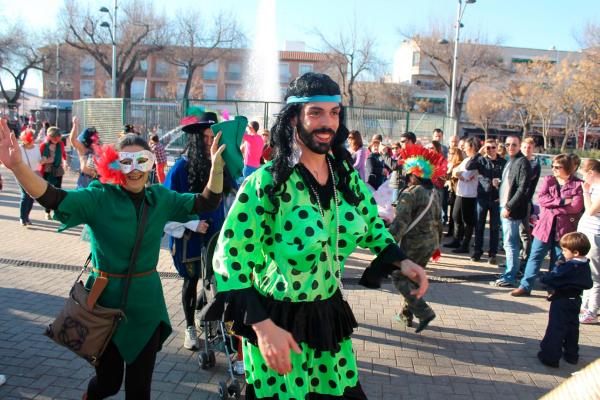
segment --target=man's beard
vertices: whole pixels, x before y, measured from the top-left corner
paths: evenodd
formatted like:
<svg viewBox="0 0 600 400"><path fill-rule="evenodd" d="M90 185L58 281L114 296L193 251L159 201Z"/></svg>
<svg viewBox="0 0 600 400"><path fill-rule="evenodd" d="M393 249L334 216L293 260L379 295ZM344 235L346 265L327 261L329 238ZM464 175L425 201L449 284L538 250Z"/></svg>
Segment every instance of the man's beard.
<svg viewBox="0 0 600 400"><path fill-rule="evenodd" d="M322 128L316 129L310 132L306 130L300 121L297 126L297 130L299 137L302 142L307 148L315 153L320 154L328 154L331 149L333 140L335 137L336 132L329 128ZM314 135L320 133L330 133L333 135L330 141L326 143L319 142Z"/></svg>

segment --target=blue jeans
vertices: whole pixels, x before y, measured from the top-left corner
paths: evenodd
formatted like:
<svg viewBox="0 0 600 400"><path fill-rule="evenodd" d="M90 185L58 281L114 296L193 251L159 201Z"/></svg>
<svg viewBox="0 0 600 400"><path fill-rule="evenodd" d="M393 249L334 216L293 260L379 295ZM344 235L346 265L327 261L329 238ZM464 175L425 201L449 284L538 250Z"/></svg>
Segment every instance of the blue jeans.
<svg viewBox="0 0 600 400"><path fill-rule="evenodd" d="M21 193L20 204L20 219L25 222L29 222L29 216L32 209L34 203L34 199L20 186Z"/></svg>
<svg viewBox="0 0 600 400"><path fill-rule="evenodd" d="M499 235L500 215L499 202L489 199L477 198L477 219L474 254L481 255L483 246L486 218L489 211L490 217L490 222L489 255L494 256L497 254Z"/></svg>
<svg viewBox="0 0 600 400"><path fill-rule="evenodd" d="M506 260L506 269L504 274L499 278L502 280L514 284L516 281L516 275L519 269L520 263L519 254L521 245L519 231L519 227L521 223L520 219L515 220L515 219L501 217L504 240L504 245Z"/></svg>
<svg viewBox="0 0 600 400"><path fill-rule="evenodd" d="M550 251L550 269L552 269L558 259L562 257L562 251L558 243L554 238L555 234L554 230L550 233L550 238L548 242L544 242L534 237L532 243L531 250L525 269L524 275L520 282L520 287L530 292L532 290L535 280L544 261L546 254Z"/></svg>

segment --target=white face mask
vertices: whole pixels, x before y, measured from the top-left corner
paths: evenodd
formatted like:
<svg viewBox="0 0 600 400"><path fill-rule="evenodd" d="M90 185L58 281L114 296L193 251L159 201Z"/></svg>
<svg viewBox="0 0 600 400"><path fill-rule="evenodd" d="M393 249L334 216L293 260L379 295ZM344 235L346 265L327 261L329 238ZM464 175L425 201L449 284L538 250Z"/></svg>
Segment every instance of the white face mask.
<svg viewBox="0 0 600 400"><path fill-rule="evenodd" d="M141 172L147 172L151 171L153 166L155 162L155 158L153 152L146 150L135 152L119 152L119 162L121 170L124 174L127 174L134 170L137 170Z"/></svg>

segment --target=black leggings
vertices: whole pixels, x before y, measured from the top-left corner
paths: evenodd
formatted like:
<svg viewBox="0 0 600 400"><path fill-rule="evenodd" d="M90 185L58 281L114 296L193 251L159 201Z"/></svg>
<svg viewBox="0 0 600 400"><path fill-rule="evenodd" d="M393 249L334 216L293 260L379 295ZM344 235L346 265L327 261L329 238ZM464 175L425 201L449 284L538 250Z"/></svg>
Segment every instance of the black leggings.
<svg viewBox="0 0 600 400"><path fill-rule="evenodd" d="M469 198L458 196L456 196L453 212L453 217L455 226L454 229L454 238L457 240L462 242L461 244L463 248L468 248L476 223L476 198Z"/></svg>
<svg viewBox="0 0 600 400"><path fill-rule="evenodd" d="M102 355L99 364L96 368L96 376L91 379L88 385L87 392L87 400L103 399L117 394L122 386L123 376L125 371L125 399L140 400L150 399L151 395L151 382L157 354L160 344L160 325L150 338L148 342L133 363L125 365L122 357L114 343L111 341Z"/></svg>
<svg viewBox="0 0 600 400"><path fill-rule="evenodd" d="M197 289L199 278L184 278L182 290L182 303L187 326L194 326L195 317L195 313L196 307L198 303L197 298Z"/></svg>

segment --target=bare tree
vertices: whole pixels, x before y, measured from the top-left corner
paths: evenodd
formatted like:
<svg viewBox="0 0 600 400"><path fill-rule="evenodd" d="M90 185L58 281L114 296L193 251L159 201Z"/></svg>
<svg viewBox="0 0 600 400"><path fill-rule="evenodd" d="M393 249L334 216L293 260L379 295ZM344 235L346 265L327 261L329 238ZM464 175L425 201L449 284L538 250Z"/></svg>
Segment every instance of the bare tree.
<svg viewBox="0 0 600 400"><path fill-rule="evenodd" d="M356 82L354 87L355 101L355 105L362 106L369 106L385 108L391 108L403 110L412 110L414 103L413 97L414 89L411 85L379 81L377 82Z"/></svg>
<svg viewBox="0 0 600 400"><path fill-rule="evenodd" d="M221 12L213 19L204 18L199 10L192 10L188 8L177 13L177 17L172 23L172 36L174 46L167 52L166 57L168 62L185 70L186 74L186 84L183 95L184 100L188 98L193 80L195 71L227 54L233 48L241 47L245 42L245 36L242 32L236 19L232 15Z"/></svg>
<svg viewBox="0 0 600 400"><path fill-rule="evenodd" d="M327 38L320 30L315 29L314 33L323 43L320 49L325 54L331 67L335 72L341 84L344 96L348 99L349 106L353 106L355 101L354 85L358 78L367 72L373 72L379 70L382 61L376 56L376 41L374 37L359 29L355 18L349 30L344 31L340 29L339 36L335 39Z"/></svg>
<svg viewBox="0 0 600 400"><path fill-rule="evenodd" d="M25 32L22 27L24 24L17 22L0 33L0 91L3 97L6 101L9 109L14 109L18 107L18 100L20 99L27 76L31 70L43 70L46 57L44 53L40 52L34 43L39 43L31 32ZM14 92L7 87L14 87Z"/></svg>
<svg viewBox="0 0 600 400"><path fill-rule="evenodd" d="M459 44L459 56L456 71L455 88L456 97L454 114L459 122L469 89L474 85L495 77L504 72L503 61L495 44L484 44L485 38L467 38L464 42ZM448 26L441 25L437 27L430 27L427 31L401 34L407 38L413 41L420 54L420 63L430 68L433 73L443 84L449 92L451 91L453 62L453 44L446 39L454 36Z"/></svg>
<svg viewBox="0 0 600 400"><path fill-rule="evenodd" d="M501 119L509 107L505 98L500 91L489 86L477 85L472 91L467 99L466 108L467 113L473 122L483 129L486 141L488 139L489 131L492 125Z"/></svg>
<svg viewBox="0 0 600 400"><path fill-rule="evenodd" d="M140 0L129 0L120 7L117 25L117 33L116 44L118 55L116 77L120 95L124 97L131 97L131 84L140 68L140 61L145 59L151 54L159 52L164 49L168 36L167 26L165 18L156 13L151 2ZM97 11L90 11L89 7L83 11L80 4L72 0L65 0L65 5L61 13L63 35L66 43L90 55L98 62L108 75L112 77L111 38L111 31L100 25L103 15Z"/></svg>

